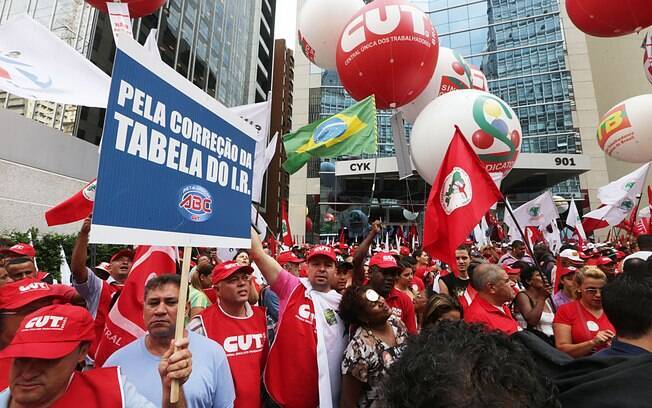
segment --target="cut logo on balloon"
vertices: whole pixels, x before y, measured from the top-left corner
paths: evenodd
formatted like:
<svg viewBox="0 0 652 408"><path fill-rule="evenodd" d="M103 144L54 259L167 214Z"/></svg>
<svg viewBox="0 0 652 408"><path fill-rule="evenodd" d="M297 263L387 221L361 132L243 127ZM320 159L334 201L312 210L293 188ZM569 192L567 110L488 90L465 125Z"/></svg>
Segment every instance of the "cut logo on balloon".
<svg viewBox="0 0 652 408"><path fill-rule="evenodd" d="M478 156L486 165L488 172L493 173L504 173L512 168L517 157L521 138L520 134L516 129L510 130L510 122L514 117L508 106L500 99L483 95L476 99L473 106L473 116L475 123L480 127L472 135L472 142L478 150L492 149L494 151L483 153L478 151Z"/></svg>
<svg viewBox="0 0 652 408"><path fill-rule="evenodd" d="M622 132L631 129L631 124L627 114L627 112L625 104L620 104L609 111L604 115L603 119L598 128L597 133L598 142L601 148L609 154L616 148L622 144L625 140L622 140L629 136L633 136L633 132L629 132L623 135ZM610 144L608 148L605 148L606 143L616 134L620 134L618 138Z"/></svg>
<svg viewBox="0 0 652 408"><path fill-rule="evenodd" d="M302 34L301 31L298 31L298 35L299 43L303 52L308 59L314 64L315 62L315 51L310 45L306 39Z"/></svg>

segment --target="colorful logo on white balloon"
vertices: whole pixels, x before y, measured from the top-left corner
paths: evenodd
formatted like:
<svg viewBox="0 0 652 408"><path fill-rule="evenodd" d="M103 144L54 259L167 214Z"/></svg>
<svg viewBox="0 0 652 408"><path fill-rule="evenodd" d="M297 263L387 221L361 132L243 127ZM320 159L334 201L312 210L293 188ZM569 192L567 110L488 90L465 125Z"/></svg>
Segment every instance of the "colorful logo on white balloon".
<svg viewBox="0 0 652 408"><path fill-rule="evenodd" d="M473 118L478 128L471 134L471 140L480 159L484 162L489 173L501 173L505 176L512 168L520 150L521 140L520 125L518 119L512 110L501 100L493 96L481 95L475 101L473 107Z"/></svg>
<svg viewBox="0 0 652 408"><path fill-rule="evenodd" d="M452 53L455 60L450 65L450 73L456 74L456 76L448 75L444 75L441 77L440 86L438 91L438 95L442 95L449 92L462 89L469 89L469 85L472 81L472 75L471 68L457 51L452 50ZM464 82L468 80L468 84Z"/></svg>

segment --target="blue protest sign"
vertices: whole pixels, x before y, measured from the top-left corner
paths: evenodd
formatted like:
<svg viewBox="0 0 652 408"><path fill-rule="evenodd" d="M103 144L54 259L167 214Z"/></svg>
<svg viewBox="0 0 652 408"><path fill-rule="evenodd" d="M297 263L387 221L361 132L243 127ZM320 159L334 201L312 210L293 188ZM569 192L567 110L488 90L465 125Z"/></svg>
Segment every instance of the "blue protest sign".
<svg viewBox="0 0 652 408"><path fill-rule="evenodd" d="M252 172L255 148L255 129L148 52L133 39L121 37L116 54L103 133L91 233L91 242L216 247L249 247L250 239Z"/></svg>

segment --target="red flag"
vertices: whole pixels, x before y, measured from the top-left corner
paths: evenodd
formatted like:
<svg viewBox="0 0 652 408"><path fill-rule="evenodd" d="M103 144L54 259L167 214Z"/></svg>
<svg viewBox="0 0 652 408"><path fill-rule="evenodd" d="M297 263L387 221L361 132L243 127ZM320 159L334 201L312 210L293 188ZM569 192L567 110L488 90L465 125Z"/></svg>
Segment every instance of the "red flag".
<svg viewBox="0 0 652 408"><path fill-rule="evenodd" d="M273 234L272 233L268 233L267 238L268 248L270 249L271 255L272 257L276 258L278 250L278 243Z"/></svg>
<svg viewBox="0 0 652 408"><path fill-rule="evenodd" d="M52 226L66 224L85 219L91 214L94 202L96 187L96 179L94 179L81 190L74 195L63 202L45 212L45 218L48 226Z"/></svg>
<svg viewBox="0 0 652 408"><path fill-rule="evenodd" d="M102 336L98 342L98 347L95 358L95 366L100 367L112 353L147 333L143 320L144 287L147 281L153 277L159 275L176 273L177 250L173 247L139 246L135 250L133 266L119 297L116 303L108 314L105 328Z"/></svg>
<svg viewBox="0 0 652 408"><path fill-rule="evenodd" d="M396 237L401 240L401 242L405 243L405 238L404 233L401 226L398 226L396 232Z"/></svg>
<svg viewBox="0 0 652 408"><path fill-rule="evenodd" d="M346 242L345 234L344 229L345 228L341 228L340 232L339 237L338 243L341 244L345 244Z"/></svg>
<svg viewBox="0 0 652 408"><path fill-rule="evenodd" d="M449 146L431 190L426 209L424 231L423 246L433 258L439 259L450 265L455 265L454 251L469 235L481 218L502 196L495 183L457 126L455 134Z"/></svg>
<svg viewBox="0 0 652 408"><path fill-rule="evenodd" d="M527 226L525 229L525 233L526 237L528 240L531 248L533 248L537 243L541 242L545 242L545 238L539 228L535 226Z"/></svg>
<svg viewBox="0 0 652 408"><path fill-rule="evenodd" d="M281 204L282 220L282 226L281 224L282 232L282 240L283 244L289 247L293 246L294 242L292 237L286 204L285 200L282 200Z"/></svg>
<svg viewBox="0 0 652 408"><path fill-rule="evenodd" d="M650 218L643 217L637 221L634 225L632 230L633 234L637 237L641 235L649 234L649 226Z"/></svg>

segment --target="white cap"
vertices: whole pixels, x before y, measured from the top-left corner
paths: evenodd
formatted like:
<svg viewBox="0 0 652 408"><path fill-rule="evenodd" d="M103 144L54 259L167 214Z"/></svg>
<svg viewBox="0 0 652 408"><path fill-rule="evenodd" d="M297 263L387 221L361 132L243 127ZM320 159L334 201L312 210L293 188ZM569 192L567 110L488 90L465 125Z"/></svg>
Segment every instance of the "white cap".
<svg viewBox="0 0 652 408"><path fill-rule="evenodd" d="M640 259L646 261L647 261L650 256L652 256L652 251L638 251L636 252L631 254L624 258L623 262L625 262L630 259Z"/></svg>
<svg viewBox="0 0 652 408"><path fill-rule="evenodd" d="M561 251L559 255L562 258L564 258L579 262L583 262L583 260L579 255L578 251L573 249L566 249L562 251Z"/></svg>

